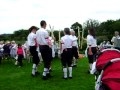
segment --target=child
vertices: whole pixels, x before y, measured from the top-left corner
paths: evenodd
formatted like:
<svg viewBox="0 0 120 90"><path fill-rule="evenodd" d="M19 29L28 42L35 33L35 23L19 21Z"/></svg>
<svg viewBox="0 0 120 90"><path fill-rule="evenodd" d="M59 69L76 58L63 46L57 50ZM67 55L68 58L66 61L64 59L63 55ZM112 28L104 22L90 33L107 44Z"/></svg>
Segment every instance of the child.
<svg viewBox="0 0 120 90"><path fill-rule="evenodd" d="M18 56L17 60L19 63L19 67L21 67L23 65L22 60L24 56L24 49L23 49L21 44L18 44L17 54Z"/></svg>

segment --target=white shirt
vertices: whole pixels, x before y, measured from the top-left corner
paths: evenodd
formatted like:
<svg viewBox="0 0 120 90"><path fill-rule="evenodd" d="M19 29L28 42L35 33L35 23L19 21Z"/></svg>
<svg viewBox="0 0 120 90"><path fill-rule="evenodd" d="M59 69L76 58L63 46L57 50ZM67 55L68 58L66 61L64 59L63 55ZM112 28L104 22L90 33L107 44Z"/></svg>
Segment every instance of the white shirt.
<svg viewBox="0 0 120 90"><path fill-rule="evenodd" d="M47 31L43 28L39 29L36 33L37 41L39 45L48 45L48 41L49 35Z"/></svg>
<svg viewBox="0 0 120 90"><path fill-rule="evenodd" d="M75 36L71 35L70 36L73 41L72 46L74 46L78 47L78 43L77 42L78 38L74 35Z"/></svg>
<svg viewBox="0 0 120 90"><path fill-rule="evenodd" d="M116 38L120 39L120 38L119 34L118 36L113 36L111 40L111 42L115 43L114 42L115 38Z"/></svg>
<svg viewBox="0 0 120 90"><path fill-rule="evenodd" d="M28 43L28 46L35 46L36 42L35 43L36 35L36 34L32 32L28 35L27 39Z"/></svg>
<svg viewBox="0 0 120 90"><path fill-rule="evenodd" d="M4 44L0 44L0 51L3 51L4 49L3 50Z"/></svg>
<svg viewBox="0 0 120 90"><path fill-rule="evenodd" d="M70 36L71 35L66 35L62 37L61 38L62 50L61 51L62 53L64 49L68 48L72 48L72 45L73 41Z"/></svg>
<svg viewBox="0 0 120 90"><path fill-rule="evenodd" d="M97 46L97 41L92 35L88 35L87 38L87 46L90 47L88 46L95 47Z"/></svg>

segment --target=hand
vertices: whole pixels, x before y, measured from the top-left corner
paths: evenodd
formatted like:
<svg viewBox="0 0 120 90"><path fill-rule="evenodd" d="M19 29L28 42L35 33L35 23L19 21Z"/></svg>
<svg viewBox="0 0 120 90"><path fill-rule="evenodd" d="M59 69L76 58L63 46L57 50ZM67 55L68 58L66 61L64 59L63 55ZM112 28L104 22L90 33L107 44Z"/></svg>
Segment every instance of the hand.
<svg viewBox="0 0 120 90"><path fill-rule="evenodd" d="M88 55L92 55L94 54L90 51L88 51Z"/></svg>

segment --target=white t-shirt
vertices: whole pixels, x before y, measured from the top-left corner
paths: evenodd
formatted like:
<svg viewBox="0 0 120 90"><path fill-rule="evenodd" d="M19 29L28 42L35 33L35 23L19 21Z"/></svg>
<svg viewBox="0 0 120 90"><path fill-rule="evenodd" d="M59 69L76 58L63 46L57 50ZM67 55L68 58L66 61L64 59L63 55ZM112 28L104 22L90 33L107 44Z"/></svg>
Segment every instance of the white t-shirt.
<svg viewBox="0 0 120 90"><path fill-rule="evenodd" d="M77 42L78 38L74 35L75 36L71 35L70 36L73 41L72 46L74 46L78 47L78 43Z"/></svg>
<svg viewBox="0 0 120 90"><path fill-rule="evenodd" d="M36 33L37 41L39 45L48 45L48 41L49 35L47 31L43 28L39 29Z"/></svg>
<svg viewBox="0 0 120 90"><path fill-rule="evenodd" d="M115 43L114 42L115 38L116 38L120 39L120 38L119 34L118 36L113 36L111 40L111 42Z"/></svg>
<svg viewBox="0 0 120 90"><path fill-rule="evenodd" d="M28 46L35 46L36 42L35 43L36 35L36 34L32 32L28 35L27 39L28 43Z"/></svg>
<svg viewBox="0 0 120 90"><path fill-rule="evenodd" d="M72 45L73 41L70 36L71 35L66 35L62 37L61 38L62 50L61 51L62 53L64 49L68 48L72 48Z"/></svg>
<svg viewBox="0 0 120 90"><path fill-rule="evenodd" d="M97 41L92 35L88 35L87 38L87 46L90 47L88 46L95 47L97 46Z"/></svg>

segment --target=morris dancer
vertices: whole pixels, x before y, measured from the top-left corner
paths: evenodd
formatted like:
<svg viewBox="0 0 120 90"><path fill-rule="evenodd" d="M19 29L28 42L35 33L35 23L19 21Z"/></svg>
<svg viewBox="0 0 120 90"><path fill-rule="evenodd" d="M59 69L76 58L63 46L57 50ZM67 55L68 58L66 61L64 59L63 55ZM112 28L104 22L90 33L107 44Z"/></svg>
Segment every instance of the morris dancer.
<svg viewBox="0 0 120 90"><path fill-rule="evenodd" d="M78 45L77 41L78 39L75 35L75 31L73 30L72 29L71 34L70 36L73 41L72 48L73 60L72 66L75 67L78 65L76 64L78 59Z"/></svg>
<svg viewBox="0 0 120 90"><path fill-rule="evenodd" d="M31 26L29 29L30 33L27 38L29 49L30 52L32 56L33 65L32 68L32 75L33 77L39 74L39 73L37 69L37 65L38 65L40 60L39 59L37 49L38 44L37 46L36 35L36 31L39 29L35 26Z"/></svg>
<svg viewBox="0 0 120 90"><path fill-rule="evenodd" d="M88 30L87 41L88 53L89 67L90 68L89 73L91 71L93 62L96 60L97 46L97 42L95 33L94 29L90 29Z"/></svg>
<svg viewBox="0 0 120 90"><path fill-rule="evenodd" d="M49 71L49 69L51 61L51 57L49 45L49 34L46 30L46 24L47 26L46 21L42 20L40 23L41 29L40 29L36 32L37 40L37 41L39 45L40 50L44 65L44 70L42 76L43 74L43 78L41 79L46 80L51 77L51 75Z"/></svg>
<svg viewBox="0 0 120 90"><path fill-rule="evenodd" d="M60 46L61 50L61 60L63 68L63 72L64 74L63 78L66 79L69 77L71 80L72 76L72 65L71 67L72 63L72 45L73 41L70 37L70 29L69 28L65 28L64 31L64 35L66 36L61 37L61 48ZM67 74L69 70L69 75L67 75Z"/></svg>

